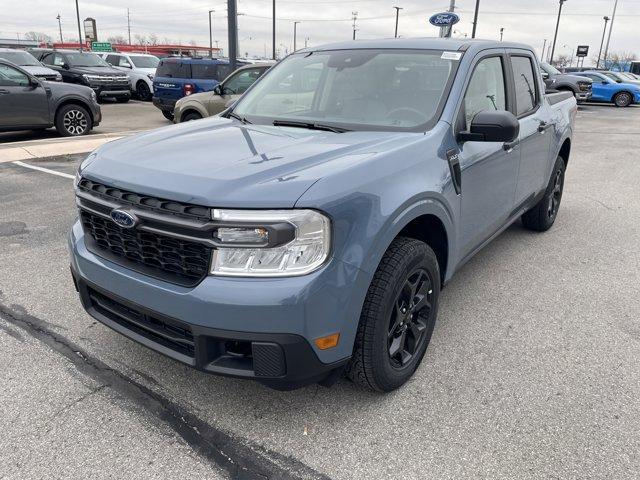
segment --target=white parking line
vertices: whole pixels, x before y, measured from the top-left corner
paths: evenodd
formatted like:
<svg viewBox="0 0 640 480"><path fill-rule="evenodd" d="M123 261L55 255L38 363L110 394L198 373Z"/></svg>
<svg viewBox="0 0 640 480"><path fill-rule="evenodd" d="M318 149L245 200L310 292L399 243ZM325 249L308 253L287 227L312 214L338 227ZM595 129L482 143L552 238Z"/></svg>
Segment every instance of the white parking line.
<svg viewBox="0 0 640 480"><path fill-rule="evenodd" d="M66 178L72 179L76 178L74 176L69 174L45 168L27 164L21 161L14 161L12 163L23 167L59 176Z"/></svg>

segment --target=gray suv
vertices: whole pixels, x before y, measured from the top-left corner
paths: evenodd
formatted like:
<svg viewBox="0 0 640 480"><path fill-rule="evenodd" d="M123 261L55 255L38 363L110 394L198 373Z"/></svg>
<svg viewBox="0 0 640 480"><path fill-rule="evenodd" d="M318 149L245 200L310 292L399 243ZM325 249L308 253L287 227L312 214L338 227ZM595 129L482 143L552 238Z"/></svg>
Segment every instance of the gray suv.
<svg viewBox="0 0 640 480"><path fill-rule="evenodd" d="M42 81L10 62L0 59L0 131L31 130L43 130L54 126L61 136L78 136L87 134L101 122L101 109L97 102L95 93L88 87L57 82Z"/></svg>
<svg viewBox="0 0 640 480"><path fill-rule="evenodd" d="M592 81L590 78L577 75L567 74L561 72L553 66L547 63L540 63L540 69L547 91L569 91L573 93L577 101L581 102L589 100L592 95Z"/></svg>

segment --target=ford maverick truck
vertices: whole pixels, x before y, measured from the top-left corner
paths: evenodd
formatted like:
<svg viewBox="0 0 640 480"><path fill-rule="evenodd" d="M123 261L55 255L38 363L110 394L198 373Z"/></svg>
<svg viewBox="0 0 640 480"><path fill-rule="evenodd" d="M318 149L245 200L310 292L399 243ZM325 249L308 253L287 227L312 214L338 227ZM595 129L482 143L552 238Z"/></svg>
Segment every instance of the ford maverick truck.
<svg viewBox="0 0 640 480"><path fill-rule="evenodd" d="M75 184L79 216L70 233L71 269L83 306L89 314L117 332L171 358L210 373L256 380L272 388L289 389L316 382L328 386L343 374L369 390L390 391L403 385L420 365L434 330L440 291L464 263L516 220L532 231L547 231L557 219L570 152L576 101L570 92L546 94L535 52L528 46L503 42L454 39L391 39L340 43L296 51L265 73L234 105L216 117L171 126L108 143L89 155L79 167Z"/></svg>

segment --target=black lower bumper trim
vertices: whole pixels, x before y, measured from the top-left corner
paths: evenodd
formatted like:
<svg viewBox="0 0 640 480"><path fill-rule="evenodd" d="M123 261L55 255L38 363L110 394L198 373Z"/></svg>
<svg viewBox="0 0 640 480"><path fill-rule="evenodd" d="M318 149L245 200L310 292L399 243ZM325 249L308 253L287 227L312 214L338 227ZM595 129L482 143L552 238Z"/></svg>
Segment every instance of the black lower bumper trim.
<svg viewBox="0 0 640 480"><path fill-rule="evenodd" d="M72 268L72 274L84 308L94 318L121 334L149 348L202 371L219 375L256 380L269 387L281 390L290 390L335 377L335 371L345 365L349 358L328 365L321 362L306 339L298 335L242 332L217 329L188 324L149 309L112 294L88 282L75 273Z"/></svg>

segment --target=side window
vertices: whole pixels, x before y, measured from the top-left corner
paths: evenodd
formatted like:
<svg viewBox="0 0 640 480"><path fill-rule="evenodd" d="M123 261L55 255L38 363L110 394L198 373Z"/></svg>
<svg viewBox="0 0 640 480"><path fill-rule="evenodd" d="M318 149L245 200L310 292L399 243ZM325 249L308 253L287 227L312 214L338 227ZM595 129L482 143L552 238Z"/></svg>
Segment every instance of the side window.
<svg viewBox="0 0 640 480"><path fill-rule="evenodd" d="M225 92L227 94L242 94L257 80L264 70L255 68L257 69L248 69L238 73L229 79L224 86Z"/></svg>
<svg viewBox="0 0 640 480"><path fill-rule="evenodd" d="M526 114L535 109L538 103L538 97L533 65L530 57L524 56L512 56L511 61L515 85L516 105L517 116Z"/></svg>
<svg viewBox="0 0 640 480"><path fill-rule="evenodd" d="M107 55L105 59L107 63L108 63L113 66L117 66L119 61L119 56L117 55Z"/></svg>
<svg viewBox="0 0 640 480"><path fill-rule="evenodd" d="M56 66L62 67L65 63L65 58L60 54L57 53L53 55L53 65Z"/></svg>
<svg viewBox="0 0 640 480"><path fill-rule="evenodd" d="M490 57L480 61L476 66L474 70L465 95L463 103L465 124L462 129L468 129L472 119L477 113L487 110L506 110L506 95L505 80L503 66L503 61L501 57Z"/></svg>
<svg viewBox="0 0 640 480"><path fill-rule="evenodd" d="M118 64L117 65L121 67L131 68L132 66L128 58L124 56L120 56L118 60Z"/></svg>
<svg viewBox="0 0 640 480"><path fill-rule="evenodd" d="M29 86L29 80L28 76L16 69L7 65L0 64L0 86Z"/></svg>
<svg viewBox="0 0 640 480"><path fill-rule="evenodd" d="M47 65L53 65L53 63L55 55L54 53L47 53L41 58L41 62Z"/></svg>

